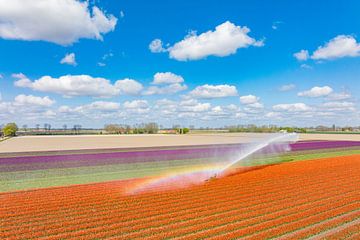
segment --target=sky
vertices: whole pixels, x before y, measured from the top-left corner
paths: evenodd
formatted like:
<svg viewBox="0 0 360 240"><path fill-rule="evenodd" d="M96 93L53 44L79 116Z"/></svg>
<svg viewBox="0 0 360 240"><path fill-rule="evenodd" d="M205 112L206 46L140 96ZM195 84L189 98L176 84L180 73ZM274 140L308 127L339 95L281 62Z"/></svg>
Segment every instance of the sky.
<svg viewBox="0 0 360 240"><path fill-rule="evenodd" d="M359 96L360 92L360 2L355 0L343 1L320 0L288 1L283 0L259 1L212 1L208 0L188 1L103 0L91 1L65 0L0 0L0 124L15 122L20 126L25 124L31 127L48 123L55 127L78 124L84 127L98 128L110 123L128 124L156 122L168 128L177 123L183 126L210 127L244 124L295 126L304 127L322 125L360 126Z"/></svg>

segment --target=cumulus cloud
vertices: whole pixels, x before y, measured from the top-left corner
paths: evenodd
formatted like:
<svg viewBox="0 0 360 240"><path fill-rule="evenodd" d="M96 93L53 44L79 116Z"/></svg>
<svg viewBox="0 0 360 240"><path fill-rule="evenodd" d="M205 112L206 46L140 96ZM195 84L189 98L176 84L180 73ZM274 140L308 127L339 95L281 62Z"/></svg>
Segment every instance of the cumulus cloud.
<svg viewBox="0 0 360 240"><path fill-rule="evenodd" d="M119 110L120 106L120 104L116 102L100 101L96 101L89 104L83 105L76 108L75 107L75 111L90 111L94 110L105 111L114 111Z"/></svg>
<svg viewBox="0 0 360 240"><path fill-rule="evenodd" d="M144 95L148 95L163 94L173 94L178 92L183 91L187 89L187 86L183 84L175 83L173 84L171 84L159 87L160 86L150 86L144 93Z"/></svg>
<svg viewBox="0 0 360 240"><path fill-rule="evenodd" d="M265 117L270 118L281 118L281 113L277 112L269 112L265 114Z"/></svg>
<svg viewBox="0 0 360 240"><path fill-rule="evenodd" d="M283 92L292 90L296 88L296 85L294 84L289 84L285 85L282 85L279 89L279 91L283 91Z"/></svg>
<svg viewBox="0 0 360 240"><path fill-rule="evenodd" d="M318 47L318 49L312 54L311 58L316 60L320 60L333 59L345 57L355 57L360 55L360 45L353 36L345 35L338 35L338 36L332 39L323 46Z"/></svg>
<svg viewBox="0 0 360 240"><path fill-rule="evenodd" d="M258 103L258 102L260 99L259 97L252 95L245 95L247 96L242 96L239 98L241 103L247 105L251 104Z"/></svg>
<svg viewBox="0 0 360 240"><path fill-rule="evenodd" d="M214 31L209 31L202 33L199 35L194 31L190 32L184 39L165 49L164 48L161 39L156 39L151 42L149 47L152 52L160 52L169 51L169 57L181 61L205 59L208 56L215 56L222 57L237 53L238 48L245 48L251 46L262 46L264 45L263 41L259 41L249 36L250 28L238 26L228 21L226 21L216 27Z"/></svg>
<svg viewBox="0 0 360 240"><path fill-rule="evenodd" d="M303 112L311 110L312 108L307 105L303 103L294 103L292 104L279 104L272 106L273 110L277 111L292 112Z"/></svg>
<svg viewBox="0 0 360 240"><path fill-rule="evenodd" d="M150 107L148 102L145 100L135 100L131 101L128 101L124 102L123 106L128 113L135 114L142 114L147 113L150 111Z"/></svg>
<svg viewBox="0 0 360 240"><path fill-rule="evenodd" d="M327 86L320 87L316 86L309 90L301 92L298 93L298 96L305 97L310 97L314 98L317 97L321 97L326 96L333 92L333 89L331 87Z"/></svg>
<svg viewBox="0 0 360 240"><path fill-rule="evenodd" d="M163 42L159 39L155 39L149 44L149 48L152 53L157 53L164 52L168 51L163 47Z"/></svg>
<svg viewBox="0 0 360 240"><path fill-rule="evenodd" d="M298 52L293 54L293 55L297 60L302 61L306 61L309 57L309 52L306 50L302 50Z"/></svg>
<svg viewBox="0 0 360 240"><path fill-rule="evenodd" d="M115 88L119 90L120 92L120 94L133 95L138 95L143 89L143 85L135 80L126 78L126 79L116 81L115 84Z"/></svg>
<svg viewBox="0 0 360 240"><path fill-rule="evenodd" d="M151 84L156 85L163 85L161 86L150 86L144 93L144 95L166 94L173 94L187 89L187 86L184 84L182 84L184 81L183 77L170 72L159 72L154 75L154 78Z"/></svg>
<svg viewBox="0 0 360 240"><path fill-rule="evenodd" d="M54 78L50 76L44 76L36 80L32 81L27 78L22 78L14 82L16 87L27 87L37 91L55 93L60 94L67 97L78 96L108 97L114 96L119 94L120 90L111 84L109 80L102 78L95 78L88 75L66 75L58 78Z"/></svg>
<svg viewBox="0 0 360 240"><path fill-rule="evenodd" d="M227 85L228 84L222 85L214 85L204 84L206 85L199 86L197 87L189 93L190 96L196 98L202 98L206 99L217 98L228 97L233 96L237 96L238 94L237 90L235 86Z"/></svg>
<svg viewBox="0 0 360 240"><path fill-rule="evenodd" d="M211 104L209 103L201 103L196 100L192 101L184 100L186 101L181 101L179 105L182 107L178 110L180 111L185 112L203 112L207 111L211 108Z"/></svg>
<svg viewBox="0 0 360 240"><path fill-rule="evenodd" d="M75 59L75 53L68 53L70 54L66 54L61 60L60 63L62 64L66 64L74 66L78 65L77 64L77 63Z"/></svg>
<svg viewBox="0 0 360 240"><path fill-rule="evenodd" d="M66 0L67 1L55 0L34 0L30 1L18 0L0 0L0 37L6 39L28 40L31 41L37 40L46 41L62 45L69 45L77 41L81 38L95 39L102 40L102 35L114 30L118 19L112 15L107 15L95 5L90 10L88 1Z"/></svg>
<svg viewBox="0 0 360 240"><path fill-rule="evenodd" d="M15 86L19 87L30 88L37 91L45 92L54 93L62 95L66 97L83 96L87 96L104 98L111 97L121 94L134 95L139 94L143 88L142 84L141 84L134 80L130 79L118 80L113 84L107 79L98 77L94 77L87 75L68 75L62 76L58 78L54 78L50 76L44 76L36 80L32 81L22 74L12 75L19 80L14 81Z"/></svg>
<svg viewBox="0 0 360 240"><path fill-rule="evenodd" d="M334 101L330 102L327 102L322 105L326 108L327 108L332 111L355 111L355 104L353 102L341 101Z"/></svg>
<svg viewBox="0 0 360 240"><path fill-rule="evenodd" d="M148 108L149 105L147 101L145 100L135 100L131 101L126 101L123 105L124 107L128 109L141 108Z"/></svg>
<svg viewBox="0 0 360 240"><path fill-rule="evenodd" d="M258 101L260 101L260 98L256 96L252 95L245 95L247 96L242 96L239 98L241 103L242 104L246 106L244 109L246 112L251 113L256 113L260 110L264 108L264 105Z"/></svg>
<svg viewBox="0 0 360 240"><path fill-rule="evenodd" d="M154 75L154 80L153 78L152 84L167 84L180 83L184 82L184 80L182 76L174 74L175 73L167 72L159 72Z"/></svg>
<svg viewBox="0 0 360 240"><path fill-rule="evenodd" d="M344 100L348 99L352 97L350 93L346 92L342 92L338 93L332 93L327 96L327 99L332 100Z"/></svg>
<svg viewBox="0 0 360 240"><path fill-rule="evenodd" d="M32 105L43 106L47 106L47 107L52 105L56 102L47 96L43 97L38 97L38 96L19 94L21 95L16 96L14 102L15 105Z"/></svg>

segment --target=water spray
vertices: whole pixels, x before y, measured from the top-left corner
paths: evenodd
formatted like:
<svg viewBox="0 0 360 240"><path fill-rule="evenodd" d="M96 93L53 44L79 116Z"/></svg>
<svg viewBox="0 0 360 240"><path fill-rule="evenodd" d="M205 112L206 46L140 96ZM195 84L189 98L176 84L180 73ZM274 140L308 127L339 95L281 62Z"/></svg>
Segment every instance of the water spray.
<svg viewBox="0 0 360 240"><path fill-rule="evenodd" d="M139 186L129 191L130 194L134 194L144 192L151 191L155 189L167 189L181 188L200 184L211 181L222 176L225 176L225 172L235 165L243 161L252 155L260 151L269 151L269 153L275 153L277 154L289 150L289 144L297 141L299 136L295 133L280 133L282 134L277 134L258 142L245 144L241 147L231 152L231 155L227 156L214 154L218 161L206 164L199 168L189 167L187 171L177 172L167 172L162 176L143 183ZM282 146L280 149L271 148L277 145Z"/></svg>
<svg viewBox="0 0 360 240"><path fill-rule="evenodd" d="M274 143L281 142L286 142L286 143L299 141L298 140L298 135L295 133L287 133L283 134L280 134L263 142L258 143L255 145L246 149L246 151L241 153L241 156L228 163L223 167L218 170L218 171L213 177L220 175L228 169L230 168L244 159Z"/></svg>

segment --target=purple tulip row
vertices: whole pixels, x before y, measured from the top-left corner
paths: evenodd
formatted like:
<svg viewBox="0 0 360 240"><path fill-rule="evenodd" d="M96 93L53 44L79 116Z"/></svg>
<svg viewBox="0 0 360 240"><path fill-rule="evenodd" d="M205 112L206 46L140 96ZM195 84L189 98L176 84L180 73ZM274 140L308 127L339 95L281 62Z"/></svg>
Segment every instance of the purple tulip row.
<svg viewBox="0 0 360 240"><path fill-rule="evenodd" d="M96 166L112 164L135 163L157 161L162 161L200 158L223 157L229 156L237 152L240 148L245 146L245 144L238 145L232 145L217 147L207 147L175 149L121 152L81 154L58 155L36 156L26 156L16 157L0 158L0 172L6 172L32 170L58 168L69 168L87 166ZM334 148L340 148L360 146L360 142L350 141L314 141L312 142L298 142L290 145L292 150L293 151L310 150ZM271 152L271 148L266 148L261 151L261 153L266 153Z"/></svg>

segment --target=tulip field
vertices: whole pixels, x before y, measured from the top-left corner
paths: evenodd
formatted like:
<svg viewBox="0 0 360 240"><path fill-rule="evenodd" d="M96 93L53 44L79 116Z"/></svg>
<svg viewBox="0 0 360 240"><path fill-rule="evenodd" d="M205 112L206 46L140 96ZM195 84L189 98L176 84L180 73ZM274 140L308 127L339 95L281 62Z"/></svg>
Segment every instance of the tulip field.
<svg viewBox="0 0 360 240"><path fill-rule="evenodd" d="M222 145L215 147L210 145L132 149L112 149L53 152L6 153L0 155L0 239L240 239L360 239L360 142L352 141L301 141L291 145L291 151L277 156L270 154L260 154L252 160L225 177L211 179L202 184L176 189L165 190L161 188L139 194L129 194L129 190L171 169L175 171L207 164L215 158L231 156L242 144Z"/></svg>

